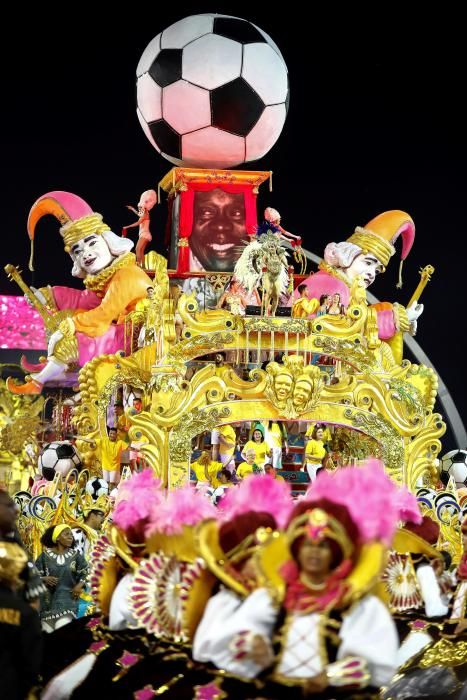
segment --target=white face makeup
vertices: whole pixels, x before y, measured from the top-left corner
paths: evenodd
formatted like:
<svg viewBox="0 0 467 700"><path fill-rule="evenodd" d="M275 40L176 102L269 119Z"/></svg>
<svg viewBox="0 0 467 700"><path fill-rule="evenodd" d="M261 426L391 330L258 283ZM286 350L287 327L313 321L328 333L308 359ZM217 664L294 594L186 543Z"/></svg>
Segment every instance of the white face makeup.
<svg viewBox="0 0 467 700"><path fill-rule="evenodd" d="M101 235L92 234L81 240L72 247L71 252L72 257L86 274L93 275L97 274L105 268L112 262L113 258L106 241Z"/></svg>
<svg viewBox="0 0 467 700"><path fill-rule="evenodd" d="M360 254L354 259L352 263L345 271L350 280L354 280L357 275L362 275L366 289L374 282L376 275L383 271L383 267L379 261L371 254Z"/></svg>

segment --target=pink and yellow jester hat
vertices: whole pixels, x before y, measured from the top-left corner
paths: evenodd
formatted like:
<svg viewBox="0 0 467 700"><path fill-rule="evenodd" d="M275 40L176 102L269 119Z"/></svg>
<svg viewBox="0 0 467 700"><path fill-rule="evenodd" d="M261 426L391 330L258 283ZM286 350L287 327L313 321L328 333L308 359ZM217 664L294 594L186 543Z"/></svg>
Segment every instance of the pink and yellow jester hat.
<svg viewBox="0 0 467 700"><path fill-rule="evenodd" d="M400 270L413 245L415 234L415 225L410 215L403 211L397 210L390 210L382 213L375 217L363 227L356 227L354 232L347 241L360 247L363 254L372 253L385 268L388 264L390 259L395 252L394 244L398 237L402 237L402 246ZM401 286L401 278L397 286Z"/></svg>
<svg viewBox="0 0 467 700"><path fill-rule="evenodd" d="M29 264L29 269L33 271L33 246L37 222L45 215L52 214L61 224L60 232L65 245L65 251L69 253L74 244L91 234L101 235L105 231L110 231L110 227L104 223L102 215L94 212L87 202L75 194L63 191L51 191L41 196L33 205L29 213L27 225L28 234L31 242L31 252Z"/></svg>

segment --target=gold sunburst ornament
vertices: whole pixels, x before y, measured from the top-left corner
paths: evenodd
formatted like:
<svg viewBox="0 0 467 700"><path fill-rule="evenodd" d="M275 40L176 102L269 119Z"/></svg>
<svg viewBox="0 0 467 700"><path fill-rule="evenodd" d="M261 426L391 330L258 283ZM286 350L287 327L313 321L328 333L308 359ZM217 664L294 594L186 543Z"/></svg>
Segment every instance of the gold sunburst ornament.
<svg viewBox="0 0 467 700"><path fill-rule="evenodd" d="M160 551L152 554L141 562L134 576L129 598L131 610L138 622L154 635L168 637L176 641L187 642L190 638L190 631L187 627L186 622L187 606L194 582L198 580L205 568L203 561L198 559L192 563L177 560L175 556L166 555Z"/></svg>
<svg viewBox="0 0 467 700"><path fill-rule="evenodd" d="M393 612L401 612L422 607L423 601L417 582L416 575L410 555L397 553L393 551L389 554L387 566L383 574L382 578L389 596L389 603L390 607Z"/></svg>

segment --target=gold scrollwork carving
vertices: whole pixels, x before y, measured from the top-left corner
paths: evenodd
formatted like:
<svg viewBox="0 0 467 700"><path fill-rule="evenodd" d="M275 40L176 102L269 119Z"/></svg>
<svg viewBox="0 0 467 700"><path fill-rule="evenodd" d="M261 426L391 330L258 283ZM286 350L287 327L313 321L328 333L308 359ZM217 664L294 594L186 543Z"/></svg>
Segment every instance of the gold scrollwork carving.
<svg viewBox="0 0 467 700"><path fill-rule="evenodd" d="M305 319L299 319L295 318L291 319L273 317L267 318L259 317L257 318L251 318L244 321L244 331L250 333L254 332L269 333L277 332L282 333L299 334L308 335L310 328L310 322Z"/></svg>
<svg viewBox="0 0 467 700"><path fill-rule="evenodd" d="M353 427L361 430L375 439L382 446L382 458L386 467L393 478L399 482L403 481L404 471L404 448L401 436L389 421L385 420L382 416L364 412L351 408L347 408L344 412L345 417L350 420Z"/></svg>
<svg viewBox="0 0 467 700"><path fill-rule="evenodd" d="M223 290L232 277L232 273L217 273L213 274L209 274L205 277L215 291L219 291Z"/></svg>
<svg viewBox="0 0 467 700"><path fill-rule="evenodd" d="M184 325L183 335L186 339L200 334L205 335L216 331L235 330L241 331L243 327L243 320L225 309L216 309L204 311L198 311L198 305L194 293L189 295L181 294L177 308Z"/></svg>
<svg viewBox="0 0 467 700"><path fill-rule="evenodd" d="M346 340L323 335L313 337L313 347L320 352L335 357L344 361L358 370L363 371L368 371L377 370L379 366L378 358L376 354L368 350L361 338L357 337L351 340L347 336Z"/></svg>
<svg viewBox="0 0 467 700"><path fill-rule="evenodd" d="M173 347L163 359L163 364L168 365L182 362L186 362L198 356L219 350L228 345L234 342L234 333L226 332L214 332L216 333L198 335L192 338L183 340Z"/></svg>
<svg viewBox="0 0 467 700"><path fill-rule="evenodd" d="M438 473L436 467L436 460L441 448L441 443L439 438L445 433L446 427L439 414L431 414L426 417L425 425L411 440L406 442L405 450L406 472L406 477L405 481L409 489L413 491L417 489L417 484L421 479L428 485L435 485L438 479Z"/></svg>

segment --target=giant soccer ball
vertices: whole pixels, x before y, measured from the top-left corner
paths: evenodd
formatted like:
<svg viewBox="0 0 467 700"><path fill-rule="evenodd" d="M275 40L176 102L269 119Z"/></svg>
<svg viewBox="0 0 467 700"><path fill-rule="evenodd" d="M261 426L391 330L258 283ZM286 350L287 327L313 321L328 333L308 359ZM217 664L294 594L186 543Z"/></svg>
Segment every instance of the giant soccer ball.
<svg viewBox="0 0 467 700"><path fill-rule="evenodd" d="M467 451L458 449L447 452L441 459L441 471L440 476L443 483L447 484L450 476L452 476L458 488L467 487Z"/></svg>
<svg viewBox="0 0 467 700"><path fill-rule="evenodd" d="M81 459L77 450L73 444L67 441L57 442L46 444L38 460L38 473L49 481L53 480L56 473L59 473L62 477L66 477L73 468L81 469Z"/></svg>
<svg viewBox="0 0 467 700"><path fill-rule="evenodd" d="M289 94L287 67L277 46L263 30L246 20L225 15L203 14L187 17L175 23L153 38L144 51L137 67L137 114L146 136L161 155L174 164L194 167L227 168L261 158L269 151L279 137L287 114Z"/></svg>

